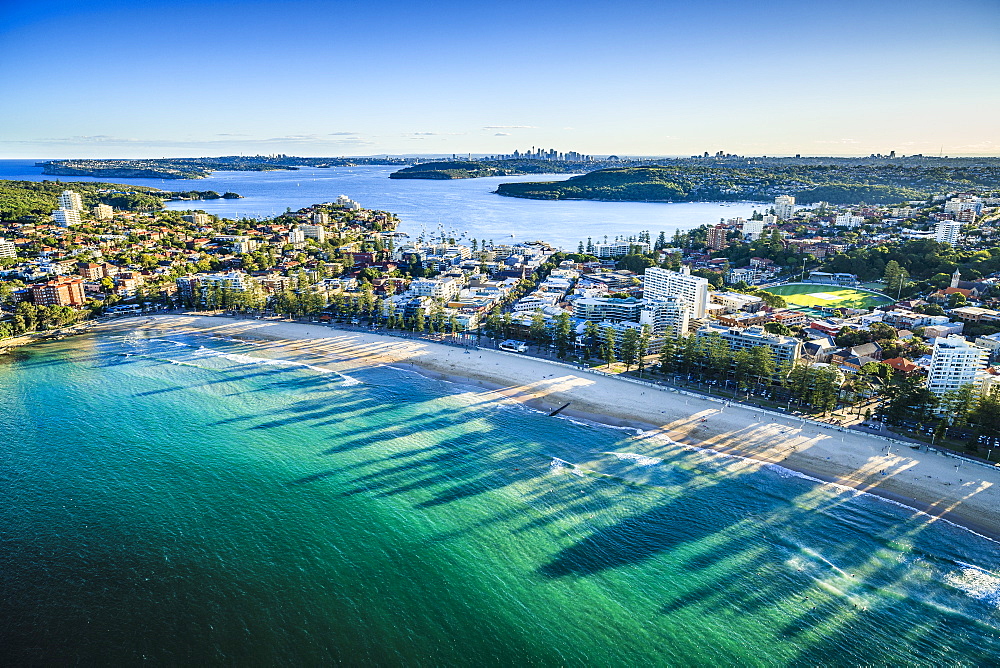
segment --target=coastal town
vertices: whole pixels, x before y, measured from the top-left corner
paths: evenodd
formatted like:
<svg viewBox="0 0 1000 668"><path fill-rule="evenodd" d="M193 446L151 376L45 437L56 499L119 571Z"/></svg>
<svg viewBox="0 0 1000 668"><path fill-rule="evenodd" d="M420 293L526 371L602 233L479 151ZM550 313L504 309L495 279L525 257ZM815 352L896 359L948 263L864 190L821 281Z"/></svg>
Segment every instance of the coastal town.
<svg viewBox="0 0 1000 668"><path fill-rule="evenodd" d="M701 391L866 428L887 429L989 458L1000 434L1000 330L1000 248L997 241L1000 199L996 193L949 193L890 206L797 205L793 196L780 195L749 218L725 219L671 236L644 230L633 236L582 240L569 252L539 240L521 243L448 237L444 230L413 239L397 231L398 219L391 213L366 209L346 195L268 220L227 220L199 211L114 208L114 191L77 192L67 185L49 214L4 220L0 245L0 347L17 337L36 336L88 319L174 309L311 320L336 326L378 329L556 358L618 374L652 377Z"/></svg>

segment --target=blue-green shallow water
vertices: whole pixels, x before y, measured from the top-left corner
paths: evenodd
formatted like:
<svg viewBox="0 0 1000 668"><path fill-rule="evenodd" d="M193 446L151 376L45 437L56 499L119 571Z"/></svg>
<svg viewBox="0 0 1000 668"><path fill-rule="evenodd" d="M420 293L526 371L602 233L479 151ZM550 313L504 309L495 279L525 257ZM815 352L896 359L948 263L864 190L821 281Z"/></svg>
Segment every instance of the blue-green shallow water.
<svg viewBox="0 0 1000 668"><path fill-rule="evenodd" d="M659 462L601 453L652 453L653 446L622 430L579 424L497 404L468 388L382 367L342 376L286 363L254 362L255 346L206 338L153 339L132 335L77 338L23 349L0 365L0 660L6 664L164 664L315 665L332 663L395 665L984 665L1000 660L1000 560L994 543L947 523L932 524L901 506L835 489L776 469L737 474L726 459L667 445L655 448Z"/></svg>

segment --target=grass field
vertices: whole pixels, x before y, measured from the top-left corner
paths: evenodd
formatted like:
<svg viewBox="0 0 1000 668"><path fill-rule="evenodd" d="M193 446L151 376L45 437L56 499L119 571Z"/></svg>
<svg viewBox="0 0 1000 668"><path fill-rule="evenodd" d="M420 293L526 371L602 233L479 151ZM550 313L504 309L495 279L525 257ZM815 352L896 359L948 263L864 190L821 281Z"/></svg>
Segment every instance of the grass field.
<svg viewBox="0 0 1000 668"><path fill-rule="evenodd" d="M871 308L893 301L878 294L858 289L826 285L796 283L766 288L768 292L784 297L790 307L811 308L828 307Z"/></svg>

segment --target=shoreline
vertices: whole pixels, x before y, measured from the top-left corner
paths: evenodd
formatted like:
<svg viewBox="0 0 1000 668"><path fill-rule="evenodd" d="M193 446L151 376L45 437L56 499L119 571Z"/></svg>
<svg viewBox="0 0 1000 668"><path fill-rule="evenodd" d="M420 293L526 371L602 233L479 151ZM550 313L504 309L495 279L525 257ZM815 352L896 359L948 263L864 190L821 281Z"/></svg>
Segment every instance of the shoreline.
<svg viewBox="0 0 1000 668"><path fill-rule="evenodd" d="M321 325L269 320L246 320L216 316L170 314L143 316L99 324L93 332L153 330L160 334L173 331L273 344L265 348L313 365L332 365L342 372L382 365L481 390L501 401L513 401L546 413L570 402L559 416L639 431L643 454L656 457L656 447L677 446L739 458L738 468L776 465L823 483L849 488L910 508L931 523L942 520L1000 543L1000 469L955 464L944 455L915 451L886 453L887 442L862 432L840 432L800 418L770 415L736 404L727 405L658 388L644 387L621 379L579 371L540 359L511 356L485 349L467 352L464 348L367 332L342 331Z"/></svg>

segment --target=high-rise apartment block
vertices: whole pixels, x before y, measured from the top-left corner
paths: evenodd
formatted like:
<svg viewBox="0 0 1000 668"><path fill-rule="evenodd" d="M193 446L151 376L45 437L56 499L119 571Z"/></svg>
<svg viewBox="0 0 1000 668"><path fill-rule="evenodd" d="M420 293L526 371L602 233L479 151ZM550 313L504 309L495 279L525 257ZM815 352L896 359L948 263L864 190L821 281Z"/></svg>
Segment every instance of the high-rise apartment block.
<svg viewBox="0 0 1000 668"><path fill-rule="evenodd" d="M939 243L947 243L953 245L957 243L961 231L962 223L961 221L942 220L937 223L935 230L935 240Z"/></svg>
<svg viewBox="0 0 1000 668"><path fill-rule="evenodd" d="M14 243L0 238L0 258L16 258L16 248Z"/></svg>
<svg viewBox="0 0 1000 668"><path fill-rule="evenodd" d="M314 224L312 225L304 224L299 226L299 228L302 232L305 238L310 238L315 239L322 244L326 239L326 230L322 224ZM327 216L324 212L323 217ZM314 215L314 221L315 219L315 213Z"/></svg>
<svg viewBox="0 0 1000 668"><path fill-rule="evenodd" d="M751 219L743 222L742 231L745 239L750 240L758 239L763 232L764 226L764 220L755 220Z"/></svg>
<svg viewBox="0 0 1000 668"><path fill-rule="evenodd" d="M689 325L690 317L689 310L685 302L680 297L672 296L662 300L644 300L638 322L643 325L649 325L652 332L656 334L669 334L675 337L686 335Z"/></svg>
<svg viewBox="0 0 1000 668"><path fill-rule="evenodd" d="M775 216L781 220L786 220L794 216L795 208L795 198L791 196L782 195L775 198L773 207Z"/></svg>
<svg viewBox="0 0 1000 668"><path fill-rule="evenodd" d="M83 210L82 196L74 191L70 190L64 190L58 197L59 208L64 209L80 211Z"/></svg>
<svg viewBox="0 0 1000 668"><path fill-rule="evenodd" d="M954 391L965 385L977 383L977 374L986 367L989 351L970 344L963 336L952 335L945 337L940 337L935 340L927 381L927 387L931 392L939 397L950 391Z"/></svg>
<svg viewBox="0 0 1000 668"><path fill-rule="evenodd" d="M65 209L61 208L53 211L52 216L55 222L62 227L69 227L73 225L81 224L80 211L76 209Z"/></svg>
<svg viewBox="0 0 1000 668"><path fill-rule="evenodd" d="M720 224L708 229L706 240L706 246L713 250L720 250L726 248L727 244L727 240L726 240L728 229Z"/></svg>
<svg viewBox="0 0 1000 668"><path fill-rule="evenodd" d="M329 217L327 213L322 211L316 211L312 213L311 220L313 225L322 226L326 226L329 222Z"/></svg>
<svg viewBox="0 0 1000 668"><path fill-rule="evenodd" d="M690 275L690 267L684 266L680 272L671 271L656 267L648 268L645 272L643 280L644 297L648 300L666 300L670 297L679 297L686 304L690 318L700 319L705 317L708 295L709 284L707 278Z"/></svg>

